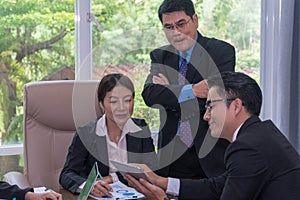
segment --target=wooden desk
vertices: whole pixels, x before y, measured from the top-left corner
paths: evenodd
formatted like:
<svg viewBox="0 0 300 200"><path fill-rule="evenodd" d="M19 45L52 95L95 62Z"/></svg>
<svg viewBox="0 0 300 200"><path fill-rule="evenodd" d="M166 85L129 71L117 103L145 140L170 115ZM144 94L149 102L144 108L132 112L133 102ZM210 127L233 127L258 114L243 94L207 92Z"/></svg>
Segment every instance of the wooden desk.
<svg viewBox="0 0 300 200"><path fill-rule="evenodd" d="M57 191L62 194L62 199L65 200L77 200L79 195L75 195L68 191L62 188Z"/></svg>

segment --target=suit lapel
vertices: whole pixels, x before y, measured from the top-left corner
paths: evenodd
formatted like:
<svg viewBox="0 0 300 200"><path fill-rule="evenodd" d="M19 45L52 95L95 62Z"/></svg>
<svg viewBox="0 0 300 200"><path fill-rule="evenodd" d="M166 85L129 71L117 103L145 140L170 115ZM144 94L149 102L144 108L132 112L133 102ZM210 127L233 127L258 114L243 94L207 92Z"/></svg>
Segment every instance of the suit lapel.
<svg viewBox="0 0 300 200"><path fill-rule="evenodd" d="M98 166L101 172L108 172L103 174L108 174L109 169L107 144L106 141L106 136L98 136L96 133L96 127L97 121L93 121L95 122L86 125L84 129L78 129L78 134L82 142L93 157L95 159L98 161Z"/></svg>
<svg viewBox="0 0 300 200"><path fill-rule="evenodd" d="M186 76L188 81L189 79L190 83L194 83L190 81L194 81L198 82L204 79L207 79L210 74L215 72L217 68L216 65L207 51L206 48L207 39L205 38L198 32L198 38L193 51L191 57L188 70Z"/></svg>
<svg viewBox="0 0 300 200"><path fill-rule="evenodd" d="M101 162L101 165L99 165L99 168L103 168L101 169L106 170L110 169L107 167L109 166L108 153L107 147L106 136L100 136L96 135L97 138L95 138L96 143L93 143L94 145L93 149L96 149L96 155L93 155L97 160Z"/></svg>
<svg viewBox="0 0 300 200"><path fill-rule="evenodd" d="M174 47L170 46L166 51L165 63L164 64L167 69L166 72L167 72L167 76L171 84L178 84L178 80L179 62L179 53Z"/></svg>
<svg viewBox="0 0 300 200"><path fill-rule="evenodd" d="M128 162L139 162L140 160L139 156L142 155L141 150L142 148L141 139L133 136L132 133L128 133L127 135L126 133L127 149Z"/></svg>

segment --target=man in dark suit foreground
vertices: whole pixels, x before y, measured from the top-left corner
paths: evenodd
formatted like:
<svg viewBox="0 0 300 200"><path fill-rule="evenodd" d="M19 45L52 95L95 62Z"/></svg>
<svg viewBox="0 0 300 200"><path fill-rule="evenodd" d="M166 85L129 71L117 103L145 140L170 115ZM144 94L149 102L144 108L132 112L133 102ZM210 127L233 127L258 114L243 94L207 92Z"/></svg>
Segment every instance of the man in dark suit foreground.
<svg viewBox="0 0 300 200"><path fill-rule="evenodd" d="M2 181L0 181L0 199L6 199L25 200L62 200L62 198L61 194L59 194L50 190L51 192L44 193L40 194L37 194L33 193L33 189L31 188L21 189L16 185L11 185L6 182Z"/></svg>
<svg viewBox="0 0 300 200"><path fill-rule="evenodd" d="M202 119L205 112L204 104L205 105L208 90L205 78L206 79L213 74L225 71L234 71L235 63L235 51L233 46L226 42L214 38L210 38L203 36L197 31L198 25L198 19L192 0L164 0L160 6L158 12L159 18L162 24L165 35L170 44L156 49L150 53L151 61L151 69L145 83L142 95L147 106L152 107L159 108L160 114L160 127L158 141L158 149L159 167L158 174L162 176L170 176L178 178L206 178L220 175L225 171L225 167L223 163L224 152L229 143L224 140L214 140L207 131L209 125ZM215 145L207 145L211 143L218 143ZM187 133L187 137L183 136Z"/></svg>
<svg viewBox="0 0 300 200"><path fill-rule="evenodd" d="M226 172L222 175L217 177L206 179L194 180L167 178L161 177L148 170L147 174L153 182L153 185L141 179L138 181L127 175L130 184L143 193L150 199L167 199L167 194L171 194L179 197L179 199L211 199L232 200L243 199L260 200L264 199L269 200L280 200L284 199L293 200L300 200L300 156L285 137L270 120L264 121L260 121L259 116L262 103L262 93L257 83L251 78L243 73L233 72L224 72L220 78L213 78L208 81L209 86L208 99L206 103L206 111L204 118L209 124L212 136L217 137L224 138L231 142L225 153L225 158ZM140 166L146 171L147 166Z"/></svg>

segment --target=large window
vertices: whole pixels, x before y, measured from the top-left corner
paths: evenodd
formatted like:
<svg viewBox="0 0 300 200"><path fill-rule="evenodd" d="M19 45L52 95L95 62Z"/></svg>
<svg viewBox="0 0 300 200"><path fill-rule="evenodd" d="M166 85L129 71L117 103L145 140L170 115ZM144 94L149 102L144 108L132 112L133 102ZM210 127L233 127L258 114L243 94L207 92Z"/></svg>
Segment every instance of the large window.
<svg viewBox="0 0 300 200"><path fill-rule="evenodd" d="M130 67L131 77L135 82L137 93L137 103L134 114L137 117L142 117L146 119L152 129L158 129L159 125L158 114L154 109L146 108L140 95L145 78L148 73L150 60L149 53L153 49L167 44L161 24L158 18L157 9L163 0L156 0L148 1L138 0L120 1L92 0L92 12L104 31L100 32L98 27L94 24L92 27L92 79L99 79L104 73L113 71L117 69L124 69L124 65ZM194 0L195 8L199 18L199 30L203 35L228 41L235 46L237 55L237 63L236 70L245 72L259 80L259 63L260 53L259 49L260 41L260 1L243 0L239 1L227 0Z"/></svg>
<svg viewBox="0 0 300 200"><path fill-rule="evenodd" d="M23 123L23 88L25 83L35 81L51 79L57 70L67 70L74 65L74 0L24 0L20 1L14 0L0 0L0 89L0 156L0 175L9 170L22 170L22 158L18 155L22 151L23 133L22 135Z"/></svg>
<svg viewBox="0 0 300 200"><path fill-rule="evenodd" d="M20 1L10 0L0 0L0 89L0 175L13 169L22 171L22 156L20 157L22 151L23 105L23 87L26 82L54 79L74 79L75 51L75 46L74 0L24 0ZM157 111L149 108L145 105L140 95L145 78L148 73L150 60L149 53L152 49L167 44L160 22L157 15L157 10L162 0L118 0L114 1L108 0L91 0L91 12L104 31L100 32L95 22L92 26L92 79L100 79L103 74L118 70L122 70L130 75L134 81L136 89L135 117L144 117L153 131L157 130L159 125ZM237 54L237 70L249 73L259 80L260 13L260 1L246 0L194 0L200 23L199 30L203 35L228 41L235 46ZM11 164L6 166L1 163Z"/></svg>

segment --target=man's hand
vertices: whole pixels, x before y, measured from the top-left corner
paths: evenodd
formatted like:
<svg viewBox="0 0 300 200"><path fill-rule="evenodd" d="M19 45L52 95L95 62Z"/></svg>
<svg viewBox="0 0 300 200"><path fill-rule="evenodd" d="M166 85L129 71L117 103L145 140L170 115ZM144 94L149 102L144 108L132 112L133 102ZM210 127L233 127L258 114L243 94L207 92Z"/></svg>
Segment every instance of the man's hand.
<svg viewBox="0 0 300 200"><path fill-rule="evenodd" d="M147 165L143 164L131 163L132 165L137 166L142 169L142 170L151 181L153 184L158 186L164 190L168 189L167 188L168 182L168 178L162 177L154 173Z"/></svg>
<svg viewBox="0 0 300 200"><path fill-rule="evenodd" d="M138 191L146 196L148 200L162 200L167 196L163 189L162 189L159 187L150 183L143 179L142 178L138 180L128 174L126 174L125 177L129 184L129 185L133 187Z"/></svg>
<svg viewBox="0 0 300 200"><path fill-rule="evenodd" d="M54 192L50 192L39 194L31 192L27 192L25 195L25 200L62 200L62 195L58 193Z"/></svg>
<svg viewBox="0 0 300 200"><path fill-rule="evenodd" d="M195 96L199 98L207 98L208 92L208 87L207 80L203 80L199 82L200 83L195 84L192 86L192 90Z"/></svg>
<svg viewBox="0 0 300 200"><path fill-rule="evenodd" d="M167 78L161 73L160 72L157 76L153 76L152 81L154 84L169 85L169 82Z"/></svg>

